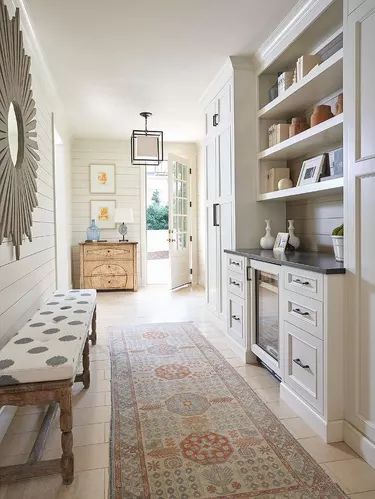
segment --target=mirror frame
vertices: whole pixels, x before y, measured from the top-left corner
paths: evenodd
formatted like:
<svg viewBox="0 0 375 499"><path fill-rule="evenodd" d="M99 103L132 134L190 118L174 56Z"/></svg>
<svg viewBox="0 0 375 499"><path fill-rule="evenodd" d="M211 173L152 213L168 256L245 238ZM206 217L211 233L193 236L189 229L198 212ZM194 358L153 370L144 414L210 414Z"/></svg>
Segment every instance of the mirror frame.
<svg viewBox="0 0 375 499"><path fill-rule="evenodd" d="M22 33L20 29L20 17L18 7L13 18L9 17L7 8L2 0L0 0L0 42L2 46L0 53L0 245L6 240L12 243L15 248L16 259L20 259L20 248L25 236L32 242L32 211L38 206L37 195L37 171L40 158L38 154L37 133L36 109L31 87L30 58L25 52ZM18 149L17 160L15 166L11 157L8 136L8 120L9 108L13 104L17 122L18 132Z"/></svg>

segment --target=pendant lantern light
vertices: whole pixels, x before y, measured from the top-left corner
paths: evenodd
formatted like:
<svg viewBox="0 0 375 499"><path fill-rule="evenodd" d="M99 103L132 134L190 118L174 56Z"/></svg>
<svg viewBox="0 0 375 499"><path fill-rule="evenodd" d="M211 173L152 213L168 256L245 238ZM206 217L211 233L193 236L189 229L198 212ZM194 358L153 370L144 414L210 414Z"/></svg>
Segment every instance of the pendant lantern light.
<svg viewBox="0 0 375 499"><path fill-rule="evenodd" d="M131 137L131 161L132 165L159 165L163 160L163 131L152 131L147 128L148 119L152 116L152 112L141 112L140 114L145 120L145 130L133 130Z"/></svg>

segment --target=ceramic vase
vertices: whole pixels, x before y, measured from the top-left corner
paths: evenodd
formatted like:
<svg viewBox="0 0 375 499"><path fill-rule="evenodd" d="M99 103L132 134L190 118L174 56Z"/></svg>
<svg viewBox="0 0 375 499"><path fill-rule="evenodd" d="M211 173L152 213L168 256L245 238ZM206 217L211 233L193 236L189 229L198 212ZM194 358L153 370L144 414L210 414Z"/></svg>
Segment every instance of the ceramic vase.
<svg viewBox="0 0 375 499"><path fill-rule="evenodd" d="M286 189L291 188L293 187L293 183L291 179L289 178L282 178L284 179L280 179L278 183L278 190L282 190Z"/></svg>
<svg viewBox="0 0 375 499"><path fill-rule="evenodd" d="M327 105L317 105L319 106L315 106L314 111L311 117L310 123L312 127L325 121L333 117L333 114L331 110L331 106Z"/></svg>
<svg viewBox="0 0 375 499"><path fill-rule="evenodd" d="M289 238L288 243L296 249L300 246L300 240L295 234L294 220L288 220L288 228Z"/></svg>
<svg viewBox="0 0 375 499"><path fill-rule="evenodd" d="M87 230L87 241L99 241L100 239L100 230L96 224L95 221L95 219L93 219L92 218L91 223Z"/></svg>
<svg viewBox="0 0 375 499"><path fill-rule="evenodd" d="M296 117L292 118L291 124L289 127L289 137L292 137L308 129L309 128L304 118L299 117Z"/></svg>
<svg viewBox="0 0 375 499"><path fill-rule="evenodd" d="M270 220L265 220L266 224L266 230L265 234L260 240L260 245L262 249L272 249L274 245L275 239L272 235L271 232Z"/></svg>

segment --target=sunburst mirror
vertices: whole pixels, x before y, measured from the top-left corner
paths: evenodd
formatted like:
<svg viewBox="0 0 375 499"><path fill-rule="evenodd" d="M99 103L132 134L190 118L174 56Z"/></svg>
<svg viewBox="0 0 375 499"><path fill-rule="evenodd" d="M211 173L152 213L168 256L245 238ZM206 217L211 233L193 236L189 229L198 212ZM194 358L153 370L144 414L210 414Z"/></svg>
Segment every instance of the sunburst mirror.
<svg viewBox="0 0 375 499"><path fill-rule="evenodd" d="M25 54L22 33L20 29L19 11L17 8L14 17L10 18L7 9L2 0L0 0L0 170L0 244L6 239L15 246L17 261L20 257L20 247L25 236L31 241L32 213L37 204L37 185L36 180L39 157L37 153L38 147L36 139L36 109L31 87L30 57Z"/></svg>

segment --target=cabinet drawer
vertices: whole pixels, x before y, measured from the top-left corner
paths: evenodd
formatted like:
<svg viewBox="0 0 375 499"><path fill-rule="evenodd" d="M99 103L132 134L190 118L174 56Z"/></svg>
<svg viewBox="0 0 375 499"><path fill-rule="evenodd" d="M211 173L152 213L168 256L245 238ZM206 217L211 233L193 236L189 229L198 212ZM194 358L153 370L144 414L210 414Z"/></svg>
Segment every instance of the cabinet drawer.
<svg viewBox="0 0 375 499"><path fill-rule="evenodd" d="M111 262L109 261L88 261L84 262L84 276L101 276L105 277L114 275L115 276L132 276L134 273L133 264L132 260L117 261L115 260Z"/></svg>
<svg viewBox="0 0 375 499"><path fill-rule="evenodd" d="M323 276L317 273L296 269L285 267L285 273L284 286L287 290L301 294L308 297L314 298L318 300L323 300Z"/></svg>
<svg viewBox="0 0 375 499"><path fill-rule="evenodd" d="M246 320L245 301L235 295L228 293L228 315L227 319L228 323L228 334L235 340L242 345L246 345L245 326Z"/></svg>
<svg viewBox="0 0 375 499"><path fill-rule="evenodd" d="M239 255L228 254L227 261L227 267L230 271L243 274L245 269L246 261L245 257L237 256Z"/></svg>
<svg viewBox="0 0 375 499"><path fill-rule="evenodd" d="M323 340L323 306L322 302L291 292L285 292L282 296L281 303L283 319L297 326L315 336Z"/></svg>
<svg viewBox="0 0 375 499"><path fill-rule="evenodd" d="M246 297L245 296L245 287L247 283L248 282L244 280L244 275L242 275L238 273L234 273L230 270L227 274L227 288L228 292L230 292L242 298Z"/></svg>
<svg viewBox="0 0 375 499"><path fill-rule="evenodd" d="M86 288L90 288L102 290L107 289L134 289L134 276L93 276L91 277L85 277L84 280Z"/></svg>
<svg viewBox="0 0 375 499"><path fill-rule="evenodd" d="M127 260L133 260L134 252L133 245L129 244L126 244L118 246L108 246L108 245L101 247L97 245L89 246L91 245L84 245L84 259L88 261L93 261L114 259Z"/></svg>
<svg viewBox="0 0 375 499"><path fill-rule="evenodd" d="M288 385L308 403L323 414L323 342L317 338L285 321L284 324L284 336L285 344L286 364L284 376L284 381Z"/></svg>

